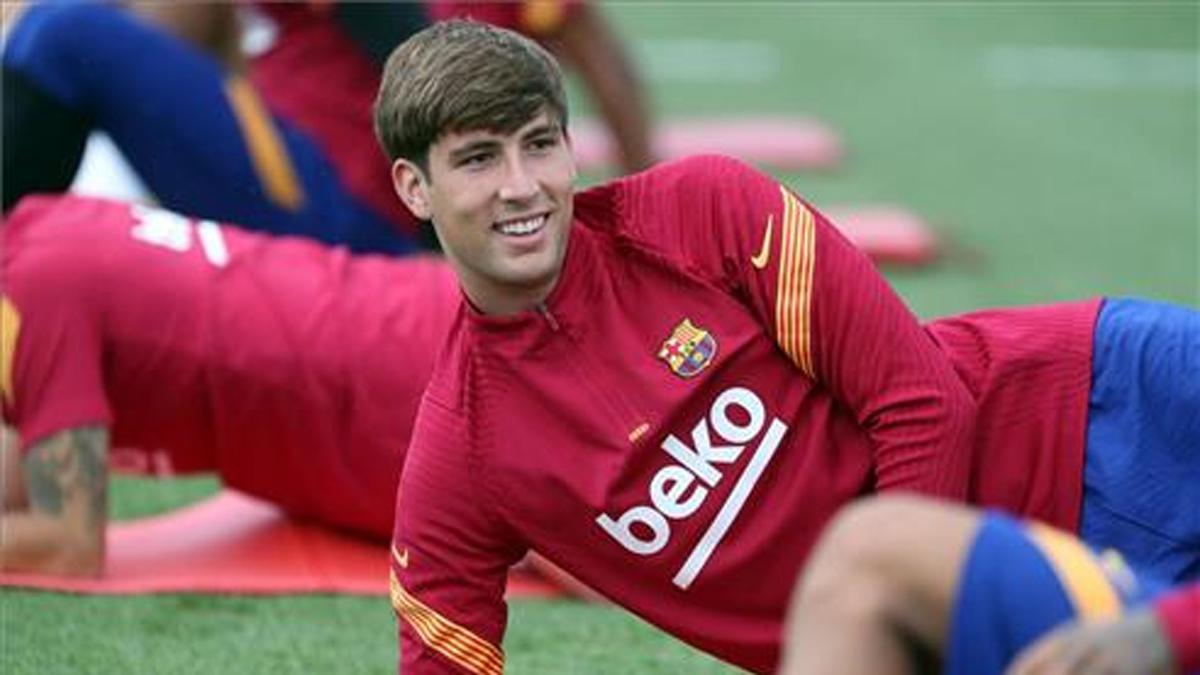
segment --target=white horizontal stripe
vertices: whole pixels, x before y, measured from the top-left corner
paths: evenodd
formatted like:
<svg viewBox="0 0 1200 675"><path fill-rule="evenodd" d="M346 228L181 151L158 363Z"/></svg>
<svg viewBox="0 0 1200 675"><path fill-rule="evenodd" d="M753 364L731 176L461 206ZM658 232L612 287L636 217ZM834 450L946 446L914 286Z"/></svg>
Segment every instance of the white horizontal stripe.
<svg viewBox="0 0 1200 675"><path fill-rule="evenodd" d="M984 52L984 67L996 85L1006 87L1027 87L1067 89L1197 89L1200 76L1198 53L1192 50L1066 47L1058 46L1035 47L997 46Z"/></svg>

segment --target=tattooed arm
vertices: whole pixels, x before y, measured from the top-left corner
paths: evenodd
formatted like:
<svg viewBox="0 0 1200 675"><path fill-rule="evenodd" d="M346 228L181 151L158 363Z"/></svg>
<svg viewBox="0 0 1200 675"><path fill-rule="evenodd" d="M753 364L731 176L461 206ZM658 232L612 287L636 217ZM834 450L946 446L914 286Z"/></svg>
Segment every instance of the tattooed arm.
<svg viewBox="0 0 1200 675"><path fill-rule="evenodd" d="M108 431L99 427L81 427L60 432L38 442L27 452L23 462L27 505L0 513L0 569L6 570L83 576L99 574L103 568L105 527L107 519L107 465Z"/></svg>
<svg viewBox="0 0 1200 675"><path fill-rule="evenodd" d="M17 432L6 425L0 425L0 491L1 512L27 509L28 502L26 493Z"/></svg>

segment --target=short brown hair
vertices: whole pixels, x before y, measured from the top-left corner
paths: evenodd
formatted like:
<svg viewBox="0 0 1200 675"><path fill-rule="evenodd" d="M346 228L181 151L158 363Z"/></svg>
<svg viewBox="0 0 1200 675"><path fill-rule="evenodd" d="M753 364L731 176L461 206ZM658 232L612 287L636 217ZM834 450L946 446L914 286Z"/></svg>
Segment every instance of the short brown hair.
<svg viewBox="0 0 1200 675"><path fill-rule="evenodd" d="M434 24L407 39L392 52L386 63L374 113L376 135L390 159L404 158L426 168L429 147L445 133L479 130L511 133L545 110L556 116L566 130L567 110L561 72L555 59L536 43L508 30L468 20L453 20Z"/></svg>

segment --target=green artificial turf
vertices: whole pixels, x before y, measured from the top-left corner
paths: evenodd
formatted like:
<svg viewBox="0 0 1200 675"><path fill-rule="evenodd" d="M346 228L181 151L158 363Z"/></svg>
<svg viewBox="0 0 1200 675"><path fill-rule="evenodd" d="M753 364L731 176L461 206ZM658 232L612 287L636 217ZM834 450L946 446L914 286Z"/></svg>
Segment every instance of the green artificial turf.
<svg viewBox="0 0 1200 675"><path fill-rule="evenodd" d="M922 317L980 307L1104 295L1144 295L1200 306L1200 230L1197 209L1197 7L1195 3L984 3L980 2L716 3L645 2L608 5L609 13L638 54L652 56L699 49L714 75L706 81L676 64L643 63L659 118L767 113L815 115L838 129L850 151L843 166L825 174L788 174L781 178L817 204L895 203L922 214L950 245L946 259L929 269L887 271L903 296ZM386 599L335 597L233 598L176 596L106 598L7 591L0 592L0 673L163 673L388 672L395 657L393 620ZM702 673L731 671L614 609L557 602L513 602L506 647L512 673ZM1055 86L1008 83L995 74L995 54L1039 48L1082 49L1117 59L1095 78L1116 78L1116 84L1068 82ZM215 489L211 479L156 482L125 479L113 485L113 508L118 517L144 515L193 501ZM1137 54L1164 54L1168 69L1183 64L1182 83L1139 80ZM750 55L753 68L730 74L720 68L723 47Z"/></svg>
<svg viewBox="0 0 1200 675"><path fill-rule="evenodd" d="M247 597L180 595L107 597L10 590L0 591L0 673L120 673L124 674L193 673L381 673L396 670L395 620L387 596L369 597L319 595ZM505 643L510 673L725 673L732 669L659 633L628 614L606 606L564 601L525 600L511 603L511 629ZM116 517L136 517L176 507L211 494L218 484L211 477L168 480L118 478L114 482L113 512Z"/></svg>

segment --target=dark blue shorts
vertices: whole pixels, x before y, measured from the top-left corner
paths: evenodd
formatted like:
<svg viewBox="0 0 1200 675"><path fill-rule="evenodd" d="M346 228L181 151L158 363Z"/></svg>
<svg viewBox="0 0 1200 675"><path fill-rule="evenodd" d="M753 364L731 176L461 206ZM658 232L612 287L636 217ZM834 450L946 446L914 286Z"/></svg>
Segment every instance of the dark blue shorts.
<svg viewBox="0 0 1200 675"><path fill-rule="evenodd" d="M1044 526L1026 526L998 513L989 513L982 521L963 570L953 610L943 665L946 675L999 675L1023 648L1064 622L1079 618L1098 619L1120 615L1126 608L1149 601L1163 586L1136 575L1113 555L1098 556L1074 537Z"/></svg>
<svg viewBox="0 0 1200 675"><path fill-rule="evenodd" d="M1138 569L1172 583L1200 579L1200 312L1163 303L1131 300L1108 300L1102 307L1095 334L1092 389L1090 399L1080 536L1094 549L1116 548Z"/></svg>
<svg viewBox="0 0 1200 675"><path fill-rule="evenodd" d="M302 235L362 252L403 253L414 249L416 243L398 233L389 221L349 193L329 159L310 137L284 119L271 114L245 79L229 76L216 61L185 42L118 9L97 3L49 2L30 5L6 37L3 56L4 69L22 73L50 97L90 118L97 128L107 132L163 206L193 216L219 220L270 233Z"/></svg>

